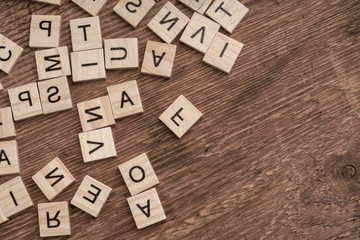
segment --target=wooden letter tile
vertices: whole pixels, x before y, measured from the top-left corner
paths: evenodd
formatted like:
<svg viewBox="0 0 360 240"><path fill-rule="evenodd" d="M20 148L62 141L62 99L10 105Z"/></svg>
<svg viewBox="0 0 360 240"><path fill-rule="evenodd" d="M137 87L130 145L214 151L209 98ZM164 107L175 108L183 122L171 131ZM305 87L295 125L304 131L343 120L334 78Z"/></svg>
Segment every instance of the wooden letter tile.
<svg viewBox="0 0 360 240"><path fill-rule="evenodd" d="M1 206L0 207L0 224L5 222L8 221L8 218L6 217L4 212Z"/></svg>
<svg viewBox="0 0 360 240"><path fill-rule="evenodd" d="M215 37L210 46L203 59L203 61L216 68L229 74L243 46L243 44L225 35L218 32Z"/></svg>
<svg viewBox="0 0 360 240"><path fill-rule="evenodd" d="M85 0L72 0L73 2L90 14L94 16L98 14L104 6L108 0L91 0L93 1Z"/></svg>
<svg viewBox="0 0 360 240"><path fill-rule="evenodd" d="M29 46L33 48L42 48L40 47L48 48L59 47L60 32L61 20L61 16L55 15L32 15L31 19L30 32Z"/></svg>
<svg viewBox="0 0 360 240"><path fill-rule="evenodd" d="M147 26L164 41L167 43L171 43L185 27L188 22L189 22L189 18L174 6L171 2L167 2L163 7L148 24Z"/></svg>
<svg viewBox="0 0 360 240"><path fill-rule="evenodd" d="M212 1L213 0L178 0L182 3L187 6L194 11L195 11L201 14L204 14L207 9L210 5Z"/></svg>
<svg viewBox="0 0 360 240"><path fill-rule="evenodd" d="M135 28L155 4L155 1L151 0L120 0L117 5L116 4L113 10L116 13L130 24Z"/></svg>
<svg viewBox="0 0 360 240"><path fill-rule="evenodd" d="M45 237L62 236L71 235L70 219L68 203L67 201L63 202L43 203L38 204L38 213L39 225L40 237Z"/></svg>
<svg viewBox="0 0 360 240"><path fill-rule="evenodd" d="M100 24L100 20L98 16L90 17L70 20L71 35L73 51L79 51L95 49L102 48L102 38ZM91 1L86 1L89 3Z"/></svg>
<svg viewBox="0 0 360 240"><path fill-rule="evenodd" d="M115 124L115 123L108 95L94 99L90 100L77 104L78 111L81 124L83 131L87 131L96 129L109 126Z"/></svg>
<svg viewBox="0 0 360 240"><path fill-rule="evenodd" d="M143 113L143 109L141 100L139 92L137 85L136 80L131 80L133 81L129 81L115 85L107 87L107 90L109 97L113 114L115 119L118 119L127 116L139 113Z"/></svg>
<svg viewBox="0 0 360 240"><path fill-rule="evenodd" d="M230 33L232 33L237 26L244 17L248 11L248 9L237 0L215 0L206 13L206 15L207 15L215 21L219 23L224 29Z"/></svg>
<svg viewBox="0 0 360 240"><path fill-rule="evenodd" d="M68 170L58 157L56 157L32 177L34 181L44 194L48 200L53 200L57 196L75 181L75 179Z"/></svg>
<svg viewBox="0 0 360 240"><path fill-rule="evenodd" d="M83 180L76 193L71 201L71 204L88 213L94 217L98 216L100 212L108 198L112 189L104 184L87 175L86 175Z"/></svg>
<svg viewBox="0 0 360 240"><path fill-rule="evenodd" d="M60 48L55 48L38 51L35 52L36 63L37 67L38 75L39 80L41 80L58 77L63 76L67 76L71 75L70 63L68 53L67 47L58 47Z"/></svg>
<svg viewBox="0 0 360 240"><path fill-rule="evenodd" d="M12 137L16 136L15 127L15 125L13 119L11 107L7 107L3 108L0 108L0 139L5 138Z"/></svg>
<svg viewBox="0 0 360 240"><path fill-rule="evenodd" d="M219 24L206 17L194 12L194 13L189 23L185 29L180 39L180 41L189 46L201 52L201 53L205 53L218 30L219 30L220 26Z"/></svg>
<svg viewBox="0 0 360 240"><path fill-rule="evenodd" d="M13 141L8 141L0 142L0 175L4 175L11 174L20 173L19 164L18 154L17 143L15 140L11 140Z"/></svg>
<svg viewBox="0 0 360 240"><path fill-rule="evenodd" d="M64 76L39 82L38 81L38 85L41 101L43 112L45 114L56 112L73 108L67 77L65 76Z"/></svg>
<svg viewBox="0 0 360 240"><path fill-rule="evenodd" d="M144 153L140 155L118 166L118 167L125 182L131 194L131 195L135 195L156 185L160 182L159 181L156 175L146 154Z"/></svg>
<svg viewBox="0 0 360 240"><path fill-rule="evenodd" d="M166 216L156 190L157 189L153 188L147 191L131 197L127 199L129 205L135 222L138 229L141 229L161 221L166 220Z"/></svg>
<svg viewBox="0 0 360 240"><path fill-rule="evenodd" d="M13 117L15 121L28 118L33 116L37 116L42 114L42 109L38 90L37 83L32 83L24 85L15 88L9 89L8 92L9 97L12 109Z"/></svg>
<svg viewBox="0 0 360 240"><path fill-rule="evenodd" d="M141 72L147 74L171 78L172 70L175 58L176 50L176 45L161 43L152 41L148 41L146 47Z"/></svg>
<svg viewBox="0 0 360 240"><path fill-rule="evenodd" d="M202 115L202 113L193 105L182 95L173 102L159 118L165 125L169 128L180 138L199 120Z"/></svg>
<svg viewBox="0 0 360 240"><path fill-rule="evenodd" d="M103 49L96 49L92 50L77 52L71 52L72 70L73 74L72 76L73 82L79 82L100 79L105 79L106 77L104 58Z"/></svg>
<svg viewBox="0 0 360 240"><path fill-rule="evenodd" d="M138 42L137 38L125 38L121 39L108 39L104 40L105 61L106 69L117 69L134 68L138 68L139 64L138 63Z"/></svg>
<svg viewBox="0 0 360 240"><path fill-rule="evenodd" d="M111 128L107 127L108 128L103 128L96 130L91 131L82 133L79 134L79 138L83 159L85 163L88 162L104 159L117 156L116 150L112 133Z"/></svg>
<svg viewBox="0 0 360 240"><path fill-rule="evenodd" d="M19 59L23 51L23 48L18 45L7 38L1 34L0 35L0 48L1 46L0 53L0 69L6 73L9 74Z"/></svg>
<svg viewBox="0 0 360 240"><path fill-rule="evenodd" d="M38 2L50 4L56 5L60 6L61 4L61 0L34 0L32 1Z"/></svg>
<svg viewBox="0 0 360 240"><path fill-rule="evenodd" d="M0 185L0 204L4 212L6 217L8 218L34 205L23 182L20 176L18 176Z"/></svg>

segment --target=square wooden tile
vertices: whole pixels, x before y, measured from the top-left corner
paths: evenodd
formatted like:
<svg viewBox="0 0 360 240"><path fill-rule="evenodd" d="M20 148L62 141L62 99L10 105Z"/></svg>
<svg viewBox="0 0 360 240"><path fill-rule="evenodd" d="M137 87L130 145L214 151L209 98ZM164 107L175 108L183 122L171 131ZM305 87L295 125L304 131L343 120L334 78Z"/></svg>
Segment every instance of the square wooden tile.
<svg viewBox="0 0 360 240"><path fill-rule="evenodd" d="M100 79L105 79L106 77L104 58L103 49L96 49L94 50L90 50L78 52L71 52L72 72L72 76L73 82L79 82Z"/></svg>
<svg viewBox="0 0 360 240"><path fill-rule="evenodd" d="M4 108L0 108L0 139L5 138L12 137L16 136L15 125L13 119L11 107L6 107Z"/></svg>
<svg viewBox="0 0 360 240"><path fill-rule="evenodd" d="M176 50L176 45L161 43L160 42L148 41L147 43L141 70L142 73L152 75L164 77L171 78L172 70L175 58Z"/></svg>
<svg viewBox="0 0 360 240"><path fill-rule="evenodd" d="M20 173L19 162L18 152L17 143L14 139L10 141L6 141L0 142L0 175L4 175Z"/></svg>
<svg viewBox="0 0 360 240"><path fill-rule="evenodd" d="M58 157L56 157L39 171L32 177L33 180L41 190L47 198L47 199L51 201L73 183L75 182L75 179L69 171Z"/></svg>
<svg viewBox="0 0 360 240"><path fill-rule="evenodd" d="M125 182L131 194L131 195L135 195L156 185L160 182L159 181L156 175L146 154L144 153L140 155L118 166L118 167Z"/></svg>
<svg viewBox="0 0 360 240"><path fill-rule="evenodd" d="M31 19L30 30L29 46L32 48L51 48L59 46L60 32L61 22L61 16L57 15L32 15Z"/></svg>
<svg viewBox="0 0 360 240"><path fill-rule="evenodd" d="M206 17L194 12L194 13L189 23L185 29L180 39L181 42L201 52L201 53L205 53L210 45L213 39L220 28L219 24Z"/></svg>
<svg viewBox="0 0 360 240"><path fill-rule="evenodd" d="M79 51L95 49L102 48L102 37L100 24L100 20L98 16L94 16L96 17L91 17L75 19L70 20L71 37L72 43L72 48L74 52ZM88 0L87 3L91 4Z"/></svg>
<svg viewBox="0 0 360 240"><path fill-rule="evenodd" d="M70 219L68 203L67 201L63 202L43 203L38 203L38 215L39 225L40 237L47 237L62 236L71 235Z"/></svg>
<svg viewBox="0 0 360 240"><path fill-rule="evenodd" d="M61 1L63 0L34 0L32 1L44 3L55 5L56 5L60 6L61 5Z"/></svg>
<svg viewBox="0 0 360 240"><path fill-rule="evenodd" d="M204 14L206 10L207 10L210 5L212 1L213 0L178 0L182 3L187 6L194 11L195 11L201 14Z"/></svg>
<svg viewBox="0 0 360 240"><path fill-rule="evenodd" d="M127 0L120 0L115 6L113 9L115 13L116 13L130 24L135 28L155 4L155 1L151 0L145 0L132 2Z"/></svg>
<svg viewBox="0 0 360 240"><path fill-rule="evenodd" d="M6 217L4 212L1 206L0 207L0 224L5 222L8 221L8 218Z"/></svg>
<svg viewBox="0 0 360 240"><path fill-rule="evenodd" d="M229 73L231 70L243 46L243 44L225 35L218 32L215 37L210 46L203 59L204 62L224 72Z"/></svg>
<svg viewBox="0 0 360 240"><path fill-rule="evenodd" d="M118 119L127 116L139 113L143 113L142 101L141 100L136 80L131 80L133 81L129 81L107 87L107 90L110 101L113 114L115 119Z"/></svg>
<svg viewBox="0 0 360 240"><path fill-rule="evenodd" d="M117 156L117 154L111 129L110 127L106 127L108 128L103 128L87 132L81 133L79 134L79 138L83 159L85 163L88 162L95 161Z"/></svg>
<svg viewBox="0 0 360 240"><path fill-rule="evenodd" d="M23 52L23 48L4 36L5 35L0 34L0 46L5 47L1 50L0 61L0 69L6 73L9 74L19 59Z"/></svg>
<svg viewBox="0 0 360 240"><path fill-rule="evenodd" d="M55 48L38 51L35 52L35 56L37 68L38 76L39 80L41 80L58 77L63 76L67 76L71 75L70 63L69 58L68 51L67 47L58 47L60 48Z"/></svg>
<svg viewBox="0 0 360 240"><path fill-rule="evenodd" d="M155 188L149 190L131 197L127 199L129 205L138 230L154 224L161 221L166 220L166 216L162 207L159 197Z"/></svg>
<svg viewBox="0 0 360 240"><path fill-rule="evenodd" d="M170 2L167 2L148 24L147 26L164 41L167 43L171 43L179 34L185 27L188 22L189 22L189 18L185 15Z"/></svg>
<svg viewBox="0 0 360 240"><path fill-rule="evenodd" d="M139 65L138 60L138 42L137 38L124 38L120 39L108 39L104 40L105 61L106 69L119 69L134 68L138 68Z"/></svg>
<svg viewBox="0 0 360 240"><path fill-rule="evenodd" d="M104 6L107 2L109 0L91 0L93 1L85 0L72 0L73 2L90 14L94 16L99 14L99 13Z"/></svg>
<svg viewBox="0 0 360 240"><path fill-rule="evenodd" d="M110 126L115 124L115 122L111 108L110 101L108 96L104 96L97 98L93 99L77 104L77 107L82 128L84 132L104 127Z"/></svg>
<svg viewBox="0 0 360 240"><path fill-rule="evenodd" d="M76 193L71 201L71 204L88 213L94 217L98 216L108 198L112 190L111 188L106 185L87 175L86 175L83 180Z"/></svg>
<svg viewBox="0 0 360 240"><path fill-rule="evenodd" d="M208 16L221 25L224 29L230 33L232 33L237 26L247 13L249 9L247 8L243 5L237 0L215 0L214 2L207 11L206 14Z"/></svg>
<svg viewBox="0 0 360 240"><path fill-rule="evenodd" d="M73 108L67 77L65 76L38 82L39 93L40 95L43 112L44 114L48 114Z"/></svg>
<svg viewBox="0 0 360 240"><path fill-rule="evenodd" d="M181 95L171 104L159 118L162 122L180 138L199 120L202 115L202 113L193 105L182 95Z"/></svg>
<svg viewBox="0 0 360 240"><path fill-rule="evenodd" d="M0 185L0 204L4 212L6 217L8 218L34 205L23 182L20 176L18 176Z"/></svg>
<svg viewBox="0 0 360 240"><path fill-rule="evenodd" d="M16 121L24 119L31 117L40 115L43 113L38 90L37 83L28 84L13 88L8 90L8 93L11 105L14 120Z"/></svg>

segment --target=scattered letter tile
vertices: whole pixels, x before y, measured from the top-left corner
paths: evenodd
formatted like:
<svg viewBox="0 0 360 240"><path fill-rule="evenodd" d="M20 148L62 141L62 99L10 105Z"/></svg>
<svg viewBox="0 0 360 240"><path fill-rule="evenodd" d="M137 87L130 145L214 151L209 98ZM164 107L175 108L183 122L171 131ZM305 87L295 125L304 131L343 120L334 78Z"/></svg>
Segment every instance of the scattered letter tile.
<svg viewBox="0 0 360 240"><path fill-rule="evenodd" d="M112 133L111 128L107 127L108 128L103 128L87 132L81 133L79 134L79 138L83 159L85 163L88 162L104 159L117 156L116 150Z"/></svg>
<svg viewBox="0 0 360 240"><path fill-rule="evenodd" d="M175 58L176 50L176 45L169 44L156 42L152 41L148 41L147 43L141 70L142 73L146 74L171 78L172 70Z"/></svg>
<svg viewBox="0 0 360 240"><path fill-rule="evenodd" d="M0 139L5 138L12 137L16 136L15 127L15 125L13 119L11 107L7 107L3 108L0 108Z"/></svg>
<svg viewBox="0 0 360 240"><path fill-rule="evenodd" d="M19 59L23 51L23 48L4 36L5 35L0 34L0 48L1 46L0 53L0 69L6 73L9 74Z"/></svg>
<svg viewBox="0 0 360 240"><path fill-rule="evenodd" d="M63 76L67 76L71 75L70 63L68 53L67 47L58 47L60 48L55 48L38 51L35 52L35 54L38 76L39 80L41 80L58 77Z"/></svg>
<svg viewBox="0 0 360 240"><path fill-rule="evenodd" d="M34 181L44 194L48 200L52 200L69 186L75 181L75 179L59 158L56 157L32 177Z"/></svg>
<svg viewBox="0 0 360 240"><path fill-rule="evenodd" d="M107 90L109 97L113 114L115 119L118 119L127 116L139 113L143 113L143 109L141 100L139 92L137 85L136 80L131 80L133 81L129 81L115 85L107 87Z"/></svg>
<svg viewBox="0 0 360 240"><path fill-rule="evenodd" d="M73 2L90 14L94 16L99 14L99 13L104 6L108 0L91 0L93 1L85 0L72 0Z"/></svg>
<svg viewBox="0 0 360 240"><path fill-rule="evenodd" d="M79 82L100 79L105 79L106 77L104 58L103 49L94 49L96 50L91 50L76 52L72 52L71 55L72 70L73 74L72 76L73 82Z"/></svg>
<svg viewBox="0 0 360 240"><path fill-rule="evenodd" d="M227 73L231 73L230 72L243 46L243 44L225 35L218 32L215 37L210 46L203 59L204 62L218 69Z"/></svg>
<svg viewBox="0 0 360 240"><path fill-rule="evenodd" d="M95 49L102 48L102 38L100 24L100 20L98 16L94 17L82 18L70 20L70 24L72 44L73 51L79 51ZM89 3L91 1L86 1Z"/></svg>
<svg viewBox="0 0 360 240"><path fill-rule="evenodd" d="M182 95L173 102L159 118L165 125L169 128L180 138L199 120L202 115L202 113L193 105Z"/></svg>
<svg viewBox="0 0 360 240"><path fill-rule="evenodd" d="M83 180L76 193L71 201L71 204L86 212L94 217L98 216L100 212L108 198L112 189L104 184L87 175L86 175Z"/></svg>
<svg viewBox="0 0 360 240"><path fill-rule="evenodd" d="M180 41L189 46L201 52L201 53L205 53L220 27L220 25L210 19L195 12L192 17L189 23L185 29L180 39Z"/></svg>
<svg viewBox="0 0 360 240"><path fill-rule="evenodd" d="M104 40L105 61L106 69L119 69L134 68L138 68L139 64L138 63L138 42L137 38L125 38L121 39L108 39Z"/></svg>
<svg viewBox="0 0 360 240"><path fill-rule="evenodd" d="M156 185L160 182L159 181L156 175L146 154L144 153L140 155L118 166L118 167L125 182L131 194L131 195L135 195Z"/></svg>
<svg viewBox="0 0 360 240"><path fill-rule="evenodd" d="M116 13L130 24L135 28L155 4L155 1L151 0L120 0L117 5L116 4L113 10Z"/></svg>
<svg viewBox="0 0 360 240"><path fill-rule="evenodd" d="M0 142L0 175L4 175L11 174L20 173L19 162L17 144L18 143L14 140L10 141L8 141Z"/></svg>
<svg viewBox="0 0 360 240"><path fill-rule="evenodd" d="M156 190L157 189L153 188L145 192L138 194L127 199L129 205L135 222L138 229L141 229L161 221L166 220L166 216Z"/></svg>
<svg viewBox="0 0 360 240"><path fill-rule="evenodd" d="M61 20L61 16L57 15L32 15L31 20L30 29L30 33L29 46L32 48L51 48L59 46L60 32Z"/></svg>
<svg viewBox="0 0 360 240"><path fill-rule="evenodd" d="M45 237L62 236L71 235L70 218L69 213L68 202L55 202L51 203L38 203L38 215L39 225L40 237Z"/></svg>
<svg viewBox="0 0 360 240"><path fill-rule="evenodd" d="M8 218L34 205L23 182L20 176L18 176L0 185L0 204L4 212L6 217Z"/></svg>
<svg viewBox="0 0 360 240"><path fill-rule="evenodd" d="M15 121L25 119L33 116L37 116L43 114L38 90L37 83L32 83L24 85L15 88L9 89L8 93L11 105L13 116Z"/></svg>

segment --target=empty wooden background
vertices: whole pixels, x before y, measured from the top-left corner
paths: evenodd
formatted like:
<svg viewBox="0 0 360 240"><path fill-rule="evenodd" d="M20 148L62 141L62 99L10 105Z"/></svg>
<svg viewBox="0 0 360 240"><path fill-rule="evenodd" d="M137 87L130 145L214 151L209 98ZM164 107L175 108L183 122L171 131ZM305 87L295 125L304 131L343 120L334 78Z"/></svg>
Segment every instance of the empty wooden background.
<svg viewBox="0 0 360 240"><path fill-rule="evenodd" d="M242 0L250 11L231 37L244 43L244 47L230 75L226 75L203 63L201 54L180 43L178 39L173 43L178 46L172 79L167 79L143 75L137 70L125 70L107 71L107 79L85 83L73 84L69 81L74 104L106 94L106 86L132 79L137 79L144 107L144 114L125 118L116 122L113 131L118 154L118 158L83 164L78 138L81 129L77 109L37 117L17 122L16 127L20 158L21 175L35 204L48 201L30 177L48 162L58 155L78 181L54 200L57 201L70 200L86 173L114 189L97 220L75 207L70 206L72 239L137 239L141 238L162 239L360 239L360 231L360 4L358 0ZM90 16L69 0L63 0L64 4L60 7L23 0L0 0L0 32L24 48L25 52L11 74L0 73L0 80L6 89L37 81L37 75L34 54L35 50L28 47L30 18L32 14L57 14L62 16L61 45L71 47L69 20ZM157 189L168 219L164 222L137 231L126 200L130 195L116 166L144 152L147 153L160 182ZM118 0L110 0L100 14L103 38L137 37L139 41L140 65L147 40L161 40L145 26L166 1L159 1L137 28L133 28L111 10ZM157 117L181 94L185 95L205 116L181 139L177 138ZM35 206L0 225L0 239L39 239L37 207ZM7 92L1 91L0 107L9 106ZM190 17L192 11L173 0L175 5ZM1 184L15 176L0 177Z"/></svg>

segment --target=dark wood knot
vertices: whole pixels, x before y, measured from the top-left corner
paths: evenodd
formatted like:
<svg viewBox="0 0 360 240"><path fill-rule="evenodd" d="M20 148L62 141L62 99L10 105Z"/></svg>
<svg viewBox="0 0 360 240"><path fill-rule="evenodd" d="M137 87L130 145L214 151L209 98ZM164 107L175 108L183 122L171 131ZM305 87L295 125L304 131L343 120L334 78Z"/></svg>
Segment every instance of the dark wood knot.
<svg viewBox="0 0 360 240"><path fill-rule="evenodd" d="M355 176L356 172L356 168L354 166L350 165L347 165L343 167L342 172L343 177L348 178L353 178L351 177Z"/></svg>

